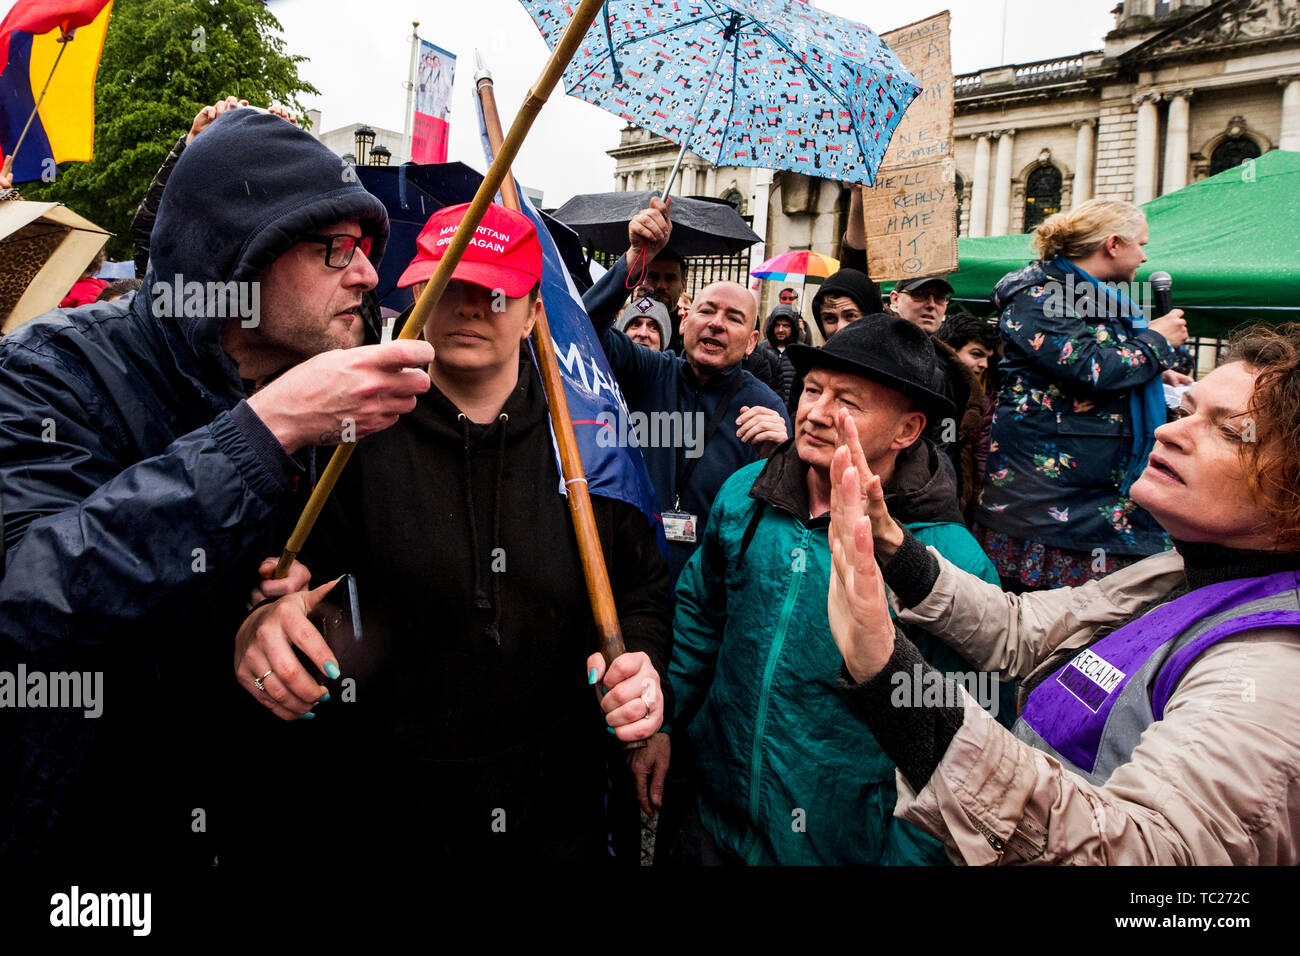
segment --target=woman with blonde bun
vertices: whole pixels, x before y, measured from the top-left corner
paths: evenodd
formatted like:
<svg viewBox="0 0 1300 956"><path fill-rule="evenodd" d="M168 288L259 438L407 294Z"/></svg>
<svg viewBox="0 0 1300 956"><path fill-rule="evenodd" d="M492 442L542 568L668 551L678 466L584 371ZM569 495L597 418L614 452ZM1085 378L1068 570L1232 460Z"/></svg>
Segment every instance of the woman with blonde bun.
<svg viewBox="0 0 1300 956"><path fill-rule="evenodd" d="M1156 429L1167 421L1161 376L1178 362L1174 349L1188 338L1180 309L1148 322L1130 292L1138 269L1146 260L1147 223L1141 210L1126 201L1095 199L1045 220L1033 234L1040 260L1001 279L994 291L1005 355L984 488L976 514L978 534L1009 590L1025 590L1078 585L1169 547L1168 535L1130 498L1129 489L1146 464Z"/></svg>

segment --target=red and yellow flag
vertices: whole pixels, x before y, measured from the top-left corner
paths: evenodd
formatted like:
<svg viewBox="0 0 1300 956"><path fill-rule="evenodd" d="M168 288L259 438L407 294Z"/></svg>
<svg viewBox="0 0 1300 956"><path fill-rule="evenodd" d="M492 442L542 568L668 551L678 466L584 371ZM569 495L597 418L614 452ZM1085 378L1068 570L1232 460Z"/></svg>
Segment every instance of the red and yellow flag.
<svg viewBox="0 0 1300 956"><path fill-rule="evenodd" d="M7 156L15 149L30 117L31 122L14 161L14 178L17 183L49 177L54 162L91 160L93 153L94 113L94 85L113 0L20 0L0 24L0 156ZM36 104L48 80L49 87L38 109Z"/></svg>

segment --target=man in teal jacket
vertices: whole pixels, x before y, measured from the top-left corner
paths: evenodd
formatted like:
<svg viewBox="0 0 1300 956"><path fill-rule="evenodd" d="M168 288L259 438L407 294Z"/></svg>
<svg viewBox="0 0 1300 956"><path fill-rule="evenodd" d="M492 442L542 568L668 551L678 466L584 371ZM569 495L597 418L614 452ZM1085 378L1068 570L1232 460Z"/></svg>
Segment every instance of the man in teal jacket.
<svg viewBox="0 0 1300 956"><path fill-rule="evenodd" d="M891 816L896 798L894 768L836 688L840 660L826 617L831 558L828 541L829 467L840 429L839 410L848 410L872 473L880 477L890 513L919 539L964 569L996 583L996 570L962 522L952 481L923 432L928 420L952 418L952 406L933 347L925 333L904 320L880 315L852 324L821 349L791 346L791 358L804 380L793 437L770 460L745 466L726 481L714 505L704 539L680 575L670 675L678 700L669 730L688 734L699 768L698 818L689 817L672 851L674 861L767 864L919 864L947 862L939 842ZM1003 699L992 675L973 675L971 666L933 637L916 635L923 654L940 670L961 675L996 715ZM670 737L662 733L652 739L650 759L667 764ZM896 687L900 695L925 694L919 679Z"/></svg>

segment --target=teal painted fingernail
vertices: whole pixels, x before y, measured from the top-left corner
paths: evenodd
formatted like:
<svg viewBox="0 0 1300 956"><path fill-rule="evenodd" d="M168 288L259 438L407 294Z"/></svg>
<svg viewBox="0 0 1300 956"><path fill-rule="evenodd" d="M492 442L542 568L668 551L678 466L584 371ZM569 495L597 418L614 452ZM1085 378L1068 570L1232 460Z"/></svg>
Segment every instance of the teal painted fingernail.
<svg viewBox="0 0 1300 956"><path fill-rule="evenodd" d="M605 729L606 729L608 733L612 734L616 734L616 729L613 727L607 725Z"/></svg>
<svg viewBox="0 0 1300 956"><path fill-rule="evenodd" d="M337 664L333 661L329 661L324 666L324 670L327 676L331 679L338 679L340 675L340 670Z"/></svg>
<svg viewBox="0 0 1300 956"><path fill-rule="evenodd" d="M315 716L314 712L308 711L300 716L298 719L303 720L311 719Z"/></svg>
<svg viewBox="0 0 1300 956"><path fill-rule="evenodd" d="M319 700L318 702L324 702L330 700L331 696L330 692L326 692Z"/></svg>
<svg viewBox="0 0 1300 956"><path fill-rule="evenodd" d="M591 668L588 673L588 681L589 685L594 685L598 679L598 673L595 668Z"/></svg>

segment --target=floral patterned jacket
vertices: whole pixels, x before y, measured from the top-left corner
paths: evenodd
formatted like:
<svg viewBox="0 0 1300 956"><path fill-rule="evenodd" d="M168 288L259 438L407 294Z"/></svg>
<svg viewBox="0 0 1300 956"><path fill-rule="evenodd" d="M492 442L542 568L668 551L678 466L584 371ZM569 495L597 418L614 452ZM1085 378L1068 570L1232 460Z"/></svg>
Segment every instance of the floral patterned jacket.
<svg viewBox="0 0 1300 956"><path fill-rule="evenodd" d="M981 526L1056 548L1087 551L1100 548L1117 555L1149 555L1171 546L1167 537L1151 516L1119 492L1131 451L1133 428L1130 413L1130 391L1176 364L1176 355L1163 336L1149 329L1135 332L1125 320L1112 316L1091 289L1052 264L1036 263L1004 277L995 288L994 302L1001 311L1000 328L1005 354L983 491L975 516Z"/></svg>

